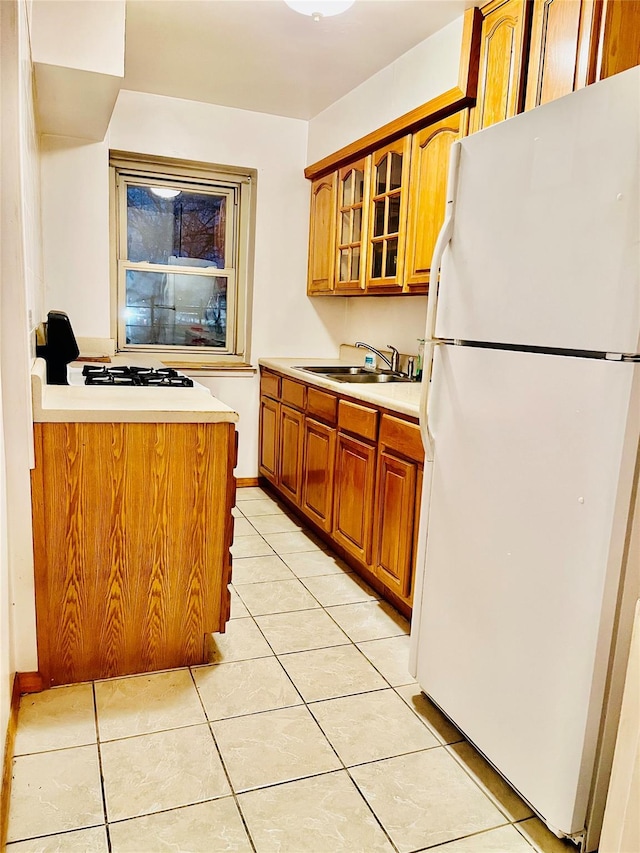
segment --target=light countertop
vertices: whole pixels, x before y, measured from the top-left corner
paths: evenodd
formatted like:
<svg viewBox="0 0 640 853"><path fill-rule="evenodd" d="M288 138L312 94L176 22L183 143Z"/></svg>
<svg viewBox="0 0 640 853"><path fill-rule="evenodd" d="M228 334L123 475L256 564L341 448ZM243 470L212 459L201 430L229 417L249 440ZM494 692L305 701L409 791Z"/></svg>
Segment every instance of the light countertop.
<svg viewBox="0 0 640 853"><path fill-rule="evenodd" d="M36 359L31 375L34 422L86 422L105 423L114 422L137 423L200 423L237 422L239 418L237 413L217 399L203 386L188 388L122 387L74 385L46 385L46 366L43 359ZM112 364L131 363L131 358L113 358Z"/></svg>
<svg viewBox="0 0 640 853"><path fill-rule="evenodd" d="M374 404L399 413L418 418L421 389L421 382L363 384L335 381L314 373L310 373L300 369L301 366L342 365L361 364L362 356L355 360L316 358L263 358L258 360L260 365L301 381L350 398Z"/></svg>

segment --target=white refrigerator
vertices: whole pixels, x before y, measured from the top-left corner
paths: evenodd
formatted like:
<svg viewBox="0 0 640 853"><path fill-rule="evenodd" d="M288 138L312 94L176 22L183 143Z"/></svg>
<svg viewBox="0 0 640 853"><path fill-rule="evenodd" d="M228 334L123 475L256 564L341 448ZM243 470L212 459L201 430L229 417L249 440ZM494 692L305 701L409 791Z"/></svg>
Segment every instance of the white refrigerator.
<svg viewBox="0 0 640 853"><path fill-rule="evenodd" d="M522 796L557 835L571 837L585 852L597 849L635 603L640 591L640 499L638 495L640 416L640 68L635 68L457 142L452 153L445 225L435 254L442 260L439 288L431 287L421 422L427 453L412 626L411 667L422 689Z"/></svg>

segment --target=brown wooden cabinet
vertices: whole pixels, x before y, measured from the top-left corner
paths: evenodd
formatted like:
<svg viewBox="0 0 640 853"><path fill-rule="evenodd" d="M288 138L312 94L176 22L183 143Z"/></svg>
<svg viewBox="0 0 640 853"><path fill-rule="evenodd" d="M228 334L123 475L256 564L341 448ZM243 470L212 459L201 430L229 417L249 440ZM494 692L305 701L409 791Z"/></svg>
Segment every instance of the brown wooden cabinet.
<svg viewBox="0 0 640 853"><path fill-rule="evenodd" d="M333 495L336 441L336 429L307 416L305 425L303 475L302 510L329 534L332 528Z"/></svg>
<svg viewBox="0 0 640 853"><path fill-rule="evenodd" d="M259 473L276 485L278 479L278 464L280 449L280 403L275 400L263 395L260 401L260 425L259 448Z"/></svg>
<svg viewBox="0 0 640 853"><path fill-rule="evenodd" d="M206 662L205 635L222 630L229 617L230 548L233 529L232 506L235 501L235 428L231 423L37 423L34 427L36 465L32 475L37 633L39 668L45 687L183 666Z"/></svg>
<svg viewBox="0 0 640 853"><path fill-rule="evenodd" d="M281 489L296 505L300 505L302 492L302 473L304 430L304 415L289 406L282 404L280 408L280 437L279 460L279 476L278 481Z"/></svg>
<svg viewBox="0 0 640 853"><path fill-rule="evenodd" d="M398 292L402 290L406 232L411 136L407 135L372 154L368 224L366 287L371 292L383 289L388 292Z"/></svg>
<svg viewBox="0 0 640 853"><path fill-rule="evenodd" d="M366 565L370 564L372 531L371 526L375 479L376 451L375 446L340 431L337 438L336 464L334 494L334 537L337 542Z"/></svg>
<svg viewBox="0 0 640 853"><path fill-rule="evenodd" d="M436 241L444 219L449 156L452 143L463 136L467 131L468 111L461 111L424 129L413 135L411 153L405 275L405 289L414 293L427 292L430 279L430 266Z"/></svg>
<svg viewBox="0 0 640 853"><path fill-rule="evenodd" d="M340 169L337 177L338 197L337 220L337 249L335 283L336 292L352 293L362 291L365 286L365 270L364 255L367 244L367 239L370 162L370 157L364 157Z"/></svg>
<svg viewBox="0 0 640 853"><path fill-rule="evenodd" d="M476 105L471 112L471 132L475 132L515 115L522 107L526 69L526 52L531 4L528 0L493 0L480 9L483 17L481 41L477 99Z"/></svg>
<svg viewBox="0 0 640 853"><path fill-rule="evenodd" d="M412 582L416 548L424 455L418 426L388 415L382 416L378 449L374 532L374 570L382 582L400 597L410 602L413 594Z"/></svg>
<svg viewBox="0 0 640 853"><path fill-rule="evenodd" d="M336 195L336 172L313 181L311 189L311 203L308 270L308 294L330 294L334 289L335 279L335 243Z"/></svg>
<svg viewBox="0 0 640 853"><path fill-rule="evenodd" d="M599 40L600 46L598 67L595 79L602 79L606 78L640 64L640 0L604 0L601 30Z"/></svg>

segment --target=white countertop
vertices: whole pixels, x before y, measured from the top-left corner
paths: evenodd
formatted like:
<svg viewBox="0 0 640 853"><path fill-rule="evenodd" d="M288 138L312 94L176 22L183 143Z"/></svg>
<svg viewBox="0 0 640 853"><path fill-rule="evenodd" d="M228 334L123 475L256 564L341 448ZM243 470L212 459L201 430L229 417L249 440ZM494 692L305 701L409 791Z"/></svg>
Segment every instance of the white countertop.
<svg viewBox="0 0 640 853"><path fill-rule="evenodd" d="M43 359L35 359L32 375L33 422L89 422L102 423L117 422L140 423L199 423L236 422L240 419L237 413L214 397L204 386L177 388L68 385L46 385L46 366ZM111 364L131 364L132 358L115 357ZM142 359L136 358L135 362L143 366Z"/></svg>
<svg viewBox="0 0 640 853"><path fill-rule="evenodd" d="M323 376L300 369L301 366L343 365L352 365L360 363L353 360L317 358L313 359L302 357L296 359L288 358L263 358L258 360L260 365L304 382L360 401L371 403L418 419L421 388L421 382L363 384L335 381Z"/></svg>

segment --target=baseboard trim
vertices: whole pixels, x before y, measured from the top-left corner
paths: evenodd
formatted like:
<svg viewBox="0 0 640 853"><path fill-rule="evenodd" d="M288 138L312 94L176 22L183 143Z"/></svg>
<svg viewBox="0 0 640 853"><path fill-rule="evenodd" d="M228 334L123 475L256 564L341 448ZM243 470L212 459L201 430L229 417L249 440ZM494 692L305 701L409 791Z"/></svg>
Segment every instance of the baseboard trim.
<svg viewBox="0 0 640 853"><path fill-rule="evenodd" d="M19 690L20 694L25 694L41 692L45 689L44 679L41 673L37 671L30 672L20 672L16 674L19 685Z"/></svg>
<svg viewBox="0 0 640 853"><path fill-rule="evenodd" d="M247 487L253 487L259 485L259 477L255 477L251 478L236 478L236 484L238 488Z"/></svg>
<svg viewBox="0 0 640 853"><path fill-rule="evenodd" d="M5 741L5 746L3 766L2 785L0 800L0 850L6 849L9 814L9 809L12 781L12 771L15 739L17 728L18 715L20 700L20 674L16 673L13 680L10 712Z"/></svg>

